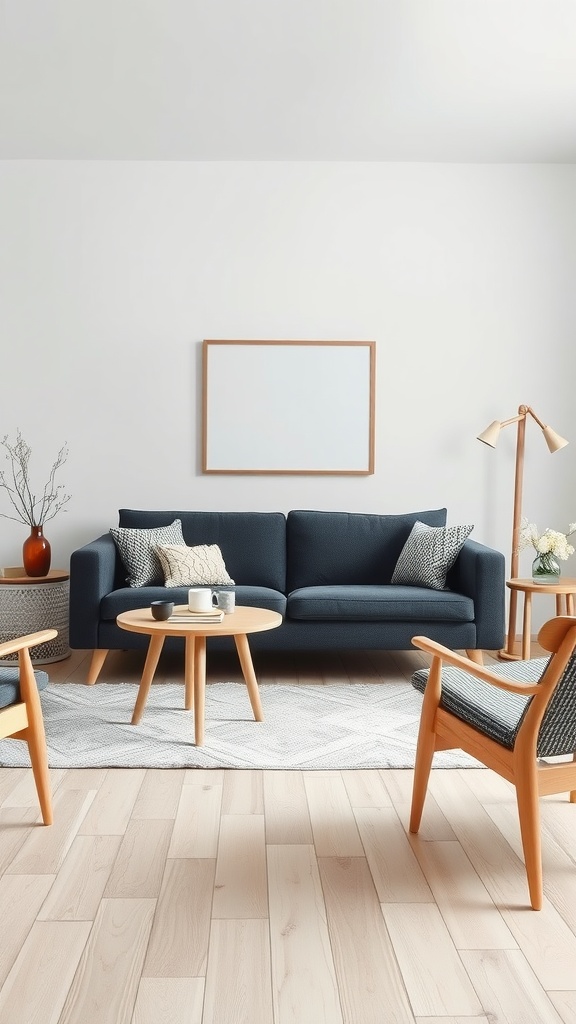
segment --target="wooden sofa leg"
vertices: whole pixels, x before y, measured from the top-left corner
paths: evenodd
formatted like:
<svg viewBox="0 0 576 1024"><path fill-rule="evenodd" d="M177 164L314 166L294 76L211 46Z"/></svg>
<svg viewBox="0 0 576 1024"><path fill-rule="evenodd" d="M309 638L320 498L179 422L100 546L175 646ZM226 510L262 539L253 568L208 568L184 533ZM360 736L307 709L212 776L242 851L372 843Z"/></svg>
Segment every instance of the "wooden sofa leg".
<svg viewBox="0 0 576 1024"><path fill-rule="evenodd" d="M87 684L92 685L96 682L108 654L108 649L94 649L87 677Z"/></svg>
<svg viewBox="0 0 576 1024"><path fill-rule="evenodd" d="M482 650L476 649L467 649L466 652L468 658L477 664L482 665L484 664L483 658L483 654Z"/></svg>

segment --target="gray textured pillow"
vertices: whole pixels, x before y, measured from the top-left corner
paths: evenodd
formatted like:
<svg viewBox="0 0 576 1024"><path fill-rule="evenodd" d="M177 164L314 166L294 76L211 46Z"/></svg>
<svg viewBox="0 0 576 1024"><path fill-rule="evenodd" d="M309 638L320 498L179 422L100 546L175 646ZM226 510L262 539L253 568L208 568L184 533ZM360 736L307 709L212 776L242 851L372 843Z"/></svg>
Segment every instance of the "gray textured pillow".
<svg viewBox="0 0 576 1024"><path fill-rule="evenodd" d="M126 581L130 587L139 587L164 583L163 570L155 547L164 544L185 544L182 532L181 519L176 519L168 526L148 529L128 528L122 527L109 529L117 547L123 564L127 571Z"/></svg>
<svg viewBox="0 0 576 1024"><path fill-rule="evenodd" d="M392 578L391 583L425 587L438 590L445 589L447 573L454 563L463 545L473 529L473 525L461 525L449 527L431 527L416 521L398 559Z"/></svg>

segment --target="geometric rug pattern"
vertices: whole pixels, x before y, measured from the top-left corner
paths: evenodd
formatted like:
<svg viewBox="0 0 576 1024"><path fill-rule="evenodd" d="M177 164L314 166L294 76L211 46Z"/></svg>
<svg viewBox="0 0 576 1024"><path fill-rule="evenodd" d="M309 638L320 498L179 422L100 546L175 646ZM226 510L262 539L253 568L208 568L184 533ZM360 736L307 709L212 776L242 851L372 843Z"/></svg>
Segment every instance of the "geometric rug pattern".
<svg viewBox="0 0 576 1024"><path fill-rule="evenodd" d="M130 725L138 689L136 683L50 684L40 692L51 768L82 768L93 767L286 769L310 770L327 769L413 768L422 697L409 683L342 684L320 685L263 683L259 687L265 721L254 722L245 684L239 682L210 683L206 688L205 744L195 747L193 713L183 710L183 684L152 684L140 725ZM24 766L30 765L26 744L14 739L0 740L0 766ZM461 751L445 751L435 754L434 768L477 767L479 763Z"/></svg>

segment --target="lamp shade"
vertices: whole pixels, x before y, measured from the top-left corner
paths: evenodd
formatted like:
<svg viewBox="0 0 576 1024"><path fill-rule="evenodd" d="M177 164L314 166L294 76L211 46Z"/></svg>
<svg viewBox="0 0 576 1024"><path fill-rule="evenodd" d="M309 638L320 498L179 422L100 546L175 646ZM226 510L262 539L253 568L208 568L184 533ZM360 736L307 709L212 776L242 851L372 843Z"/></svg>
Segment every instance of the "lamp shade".
<svg viewBox="0 0 576 1024"><path fill-rule="evenodd" d="M558 434L549 426L543 426L543 433L550 452L553 453L566 446L569 442Z"/></svg>
<svg viewBox="0 0 576 1024"><path fill-rule="evenodd" d="M496 446L499 436L501 428L501 421L494 421L480 434L479 434L477 439L486 444L492 447Z"/></svg>

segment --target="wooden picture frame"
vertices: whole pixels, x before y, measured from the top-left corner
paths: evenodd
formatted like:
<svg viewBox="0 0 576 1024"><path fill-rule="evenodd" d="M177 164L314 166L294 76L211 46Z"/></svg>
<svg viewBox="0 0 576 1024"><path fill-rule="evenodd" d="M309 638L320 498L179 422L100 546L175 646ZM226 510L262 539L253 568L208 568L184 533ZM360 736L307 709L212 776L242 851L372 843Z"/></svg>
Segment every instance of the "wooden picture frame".
<svg viewBox="0 0 576 1024"><path fill-rule="evenodd" d="M204 473L248 474L322 474L369 475L374 472L375 341L293 341L203 340L203 398L202 469Z"/></svg>

